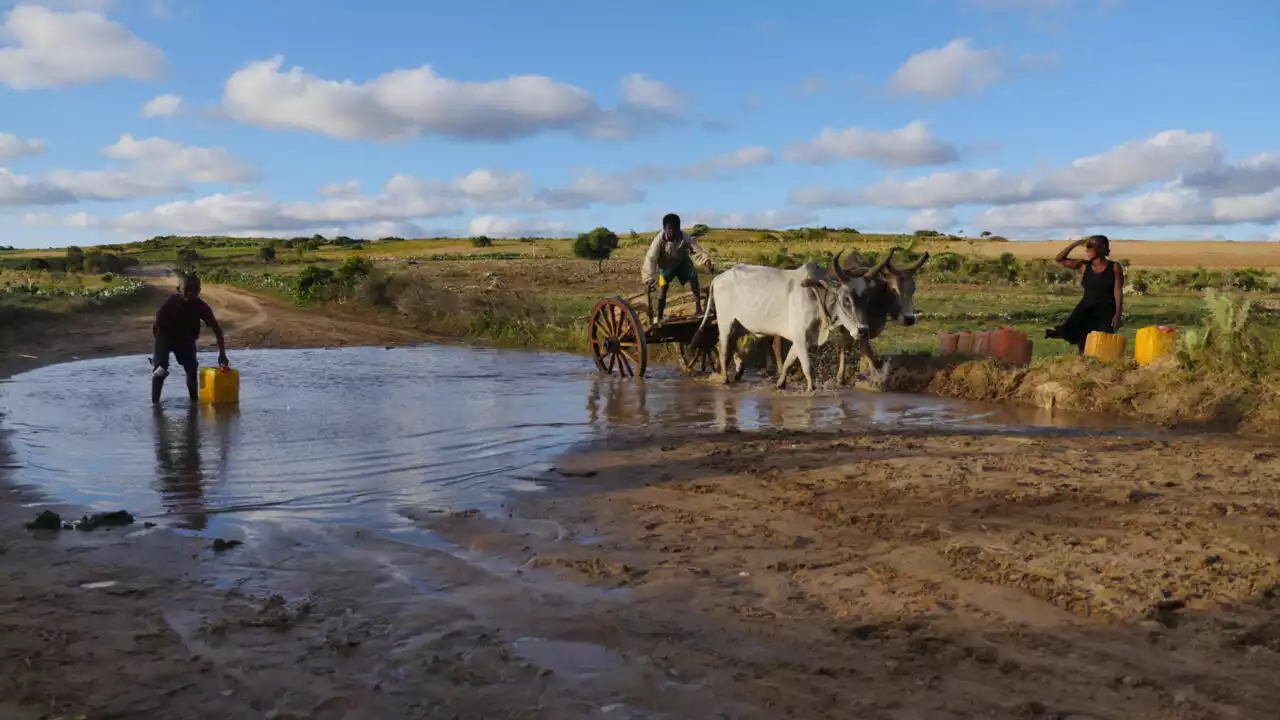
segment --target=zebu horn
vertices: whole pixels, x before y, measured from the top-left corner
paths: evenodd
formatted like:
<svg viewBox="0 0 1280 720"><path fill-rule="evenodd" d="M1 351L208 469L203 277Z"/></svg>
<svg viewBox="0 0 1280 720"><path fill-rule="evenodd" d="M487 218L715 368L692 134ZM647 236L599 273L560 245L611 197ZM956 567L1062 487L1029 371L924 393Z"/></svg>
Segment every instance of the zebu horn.
<svg viewBox="0 0 1280 720"><path fill-rule="evenodd" d="M929 252L925 252L923 256L914 264L904 269L899 269L891 265L891 269L901 273L905 273L908 274L917 272L927 260L929 256Z"/></svg>
<svg viewBox="0 0 1280 720"><path fill-rule="evenodd" d="M894 248L889 251L888 255L876 265L863 273L863 277L870 277L877 274L888 267L897 248Z"/></svg>
<svg viewBox="0 0 1280 720"><path fill-rule="evenodd" d="M847 282L850 280L850 276L843 268L840 263L840 258L844 251L840 250L835 256L832 262L832 271L840 282Z"/></svg>

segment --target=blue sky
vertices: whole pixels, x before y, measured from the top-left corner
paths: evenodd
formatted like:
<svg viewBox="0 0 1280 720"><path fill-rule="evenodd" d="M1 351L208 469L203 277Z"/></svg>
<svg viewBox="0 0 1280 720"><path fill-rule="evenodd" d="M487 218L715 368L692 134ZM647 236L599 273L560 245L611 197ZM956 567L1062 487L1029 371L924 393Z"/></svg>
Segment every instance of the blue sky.
<svg viewBox="0 0 1280 720"><path fill-rule="evenodd" d="M852 226L866 231L989 230L1019 239L1056 238L1093 231L1135 238L1280 240L1280 136L1274 129L1280 4L1258 0L1205 4L1186 0L907 0L896 2L649 2L384 0L375 6L333 1L46 0L0 6L0 245L37 246L108 243L170 233L381 236L566 234L605 225L617 231L653 231L670 210L692 223L753 227Z"/></svg>

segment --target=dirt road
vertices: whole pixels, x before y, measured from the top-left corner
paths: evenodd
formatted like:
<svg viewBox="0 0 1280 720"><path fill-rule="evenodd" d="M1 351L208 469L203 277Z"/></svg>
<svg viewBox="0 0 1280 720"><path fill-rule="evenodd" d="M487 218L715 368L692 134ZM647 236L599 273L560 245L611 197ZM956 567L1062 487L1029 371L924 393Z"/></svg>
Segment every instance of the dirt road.
<svg viewBox="0 0 1280 720"><path fill-rule="evenodd" d="M10 330L0 348L0 378L44 365L73 360L126 354L150 355L152 342L151 328L155 312L170 293L173 282L171 278L147 277L148 287L141 296L124 307L110 307L69 316L51 316L46 320ZM423 341L427 338L420 333L368 321L329 316L313 311L305 311L231 287L207 284L201 295L210 305L223 328L229 348L312 347L351 345L396 345ZM201 349L216 348L213 334L204 328L200 338Z"/></svg>
<svg viewBox="0 0 1280 720"><path fill-rule="evenodd" d="M504 517L404 513L461 549L425 548L351 529L331 528L316 542L257 542L219 553L204 539L155 530L48 534L23 529L34 495L0 484L0 718L386 719L397 718L1274 718L1280 697L1280 455L1267 446L1210 438L1172 440L871 430L839 433L743 433L650 428L624 434L566 459L547 479L551 492L522 501ZM210 288L207 295L227 324L232 346L385 342L398 333L314 316L234 291ZM55 345L62 357L148 347L150 312L96 321Z"/></svg>

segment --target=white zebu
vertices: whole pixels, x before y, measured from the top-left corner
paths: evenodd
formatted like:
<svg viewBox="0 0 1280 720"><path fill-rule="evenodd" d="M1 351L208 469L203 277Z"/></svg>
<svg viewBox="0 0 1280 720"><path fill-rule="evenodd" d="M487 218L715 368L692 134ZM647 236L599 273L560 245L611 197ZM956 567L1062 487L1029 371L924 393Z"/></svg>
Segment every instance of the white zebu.
<svg viewBox="0 0 1280 720"><path fill-rule="evenodd" d="M779 378L778 388L785 387L786 370L798 359L809 391L814 387L807 348L820 344L825 312L831 323L845 328L854 339L868 331L866 315L866 295L870 284L862 274L852 275L840 266L838 253L830 270L823 270L811 263L796 269L788 270L756 265L736 265L715 278L710 285L709 300L698 332L702 333L714 306L719 329L720 363L726 385L730 382L732 350L737 338L744 333L779 336L791 341L792 345ZM866 275L877 273L880 268L872 268Z"/></svg>

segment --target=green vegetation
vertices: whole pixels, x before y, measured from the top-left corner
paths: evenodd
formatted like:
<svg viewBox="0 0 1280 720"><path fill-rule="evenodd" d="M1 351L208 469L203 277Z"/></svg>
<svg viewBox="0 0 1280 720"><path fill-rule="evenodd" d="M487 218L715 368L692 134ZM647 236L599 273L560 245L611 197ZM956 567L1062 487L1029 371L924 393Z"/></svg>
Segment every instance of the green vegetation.
<svg viewBox="0 0 1280 720"><path fill-rule="evenodd" d="M588 260L594 260L598 262L600 272L603 272L604 263L618 247L619 240L616 234L603 227L597 227L589 232L580 234L573 244L573 253L575 257Z"/></svg>
<svg viewBox="0 0 1280 720"><path fill-rule="evenodd" d="M1197 267L1203 257L1173 247L1160 251L1184 266L1146 267L1123 257L1131 245L1119 245L1118 259L1128 268L1124 333L1132 344L1137 329L1154 324L1177 326L1181 342L1176 365L1157 372L1078 359L1068 343L1043 339L1043 330L1061 321L1080 298L1079 277L1048 259L1028 255L1025 243L1010 243L985 231L982 238L956 237L925 229L911 234L869 234L852 228L724 229L690 228L722 269L740 261L792 268L810 260L828 264L837 251L857 251L864 263L874 263L895 247L895 262L904 266L929 251L930 259L918 277L916 305L920 320L914 327L891 325L876 342L877 353L899 355L905 369L934 351L940 331L1013 327L1032 337L1035 360L1031 369L1001 368L989 362L926 361L929 372L899 386L973 398L1031 400L1030 388L1056 378L1070 387L1076 408L1115 411L1131 406L1154 420L1171 414L1152 409L1151 390L1133 384L1160 374L1160 393L1187 402L1183 389L1202 386L1209 375L1236 391L1235 400L1196 395L1196 401L1238 418L1260 417L1268 393L1243 390L1250 384L1280 385L1280 320L1264 295L1280 291L1279 261L1265 247L1237 255L1264 267ZM210 282L231 284L303 306L324 306L333 312L363 314L433 333L531 347L583 352L588 315L597 299L610 295L632 296L640 291L638 268L650 234L631 230L624 241L603 226L574 238L444 238L428 240L298 237L289 239L164 237L110 247L0 253L1 302L37 302L31 298L99 297L129 286L120 276L138 264L194 267ZM1203 415L1180 407L1179 419Z"/></svg>

